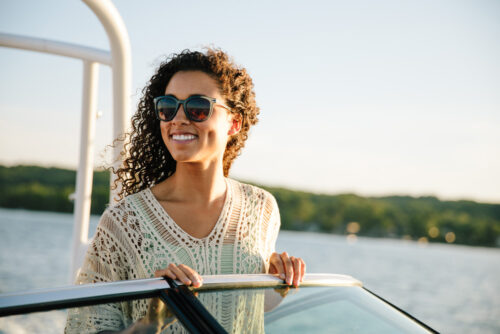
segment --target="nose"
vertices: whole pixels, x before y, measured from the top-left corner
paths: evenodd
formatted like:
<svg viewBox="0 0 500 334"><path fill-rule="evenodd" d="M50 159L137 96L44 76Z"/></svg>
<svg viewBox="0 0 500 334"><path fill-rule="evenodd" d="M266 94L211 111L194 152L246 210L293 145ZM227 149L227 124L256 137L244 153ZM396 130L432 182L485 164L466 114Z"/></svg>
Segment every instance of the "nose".
<svg viewBox="0 0 500 334"><path fill-rule="evenodd" d="M171 121L174 124L186 124L190 122L185 113L183 104L180 104L175 116Z"/></svg>

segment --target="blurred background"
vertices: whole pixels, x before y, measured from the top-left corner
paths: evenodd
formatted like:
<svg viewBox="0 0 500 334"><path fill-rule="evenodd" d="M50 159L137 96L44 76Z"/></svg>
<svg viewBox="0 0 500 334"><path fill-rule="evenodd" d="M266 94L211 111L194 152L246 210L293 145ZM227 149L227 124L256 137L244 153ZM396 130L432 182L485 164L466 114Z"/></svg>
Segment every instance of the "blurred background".
<svg viewBox="0 0 500 334"><path fill-rule="evenodd" d="M148 1L144 3L117 0L115 4L124 19L131 40L133 69L132 99L134 107L142 89L158 64L166 55L186 49L213 45L224 49L252 74L262 119L253 130L244 153L236 162L231 175L261 183L329 193L354 192L366 195L398 194L433 195L449 199L468 199L500 203L500 156L497 151L500 140L500 43L500 3L496 1L276 1L228 2L178 1ZM2 48L0 54L1 161L5 164L30 163L76 167L80 115L82 68L80 61L55 56ZM0 31L76 43L109 50L105 32L92 12L80 1L53 1L2 0L0 15ZM111 119L110 70L102 65L98 106L103 115L98 121L96 163L100 166L102 150L111 142ZM65 125L54 132L53 124Z"/></svg>
<svg viewBox="0 0 500 334"><path fill-rule="evenodd" d="M132 49L132 112L143 88L160 62L171 53L208 46L221 47L252 74L261 115L240 157L234 162L231 177L263 186L276 196L281 209L283 229L303 232L282 232L277 246L305 253L309 270L348 273L441 332L500 332L500 163L500 2L492 0L473 1L274 1L115 1L128 30ZM27 280L15 264L31 255L34 241L23 245L20 239L27 231L37 231L41 245L52 237L54 230L42 224L61 220L59 243L53 242L54 249L69 250L68 239L71 234L71 216L52 212L72 212L73 204L66 198L73 192L78 155L82 86L82 64L78 60L0 47L0 208L0 225L3 230L0 236L0 292L66 283L68 257L39 248L37 256L56 257L57 268L40 267L40 280ZM69 42L109 50L107 36L94 14L80 1L46 0L1 0L0 5L0 32ZM111 72L106 66L100 67L95 163L97 169L110 163L112 117ZM99 216L107 202L107 172L95 174L93 213ZM60 279L53 279L54 271L64 271ZM307 240L322 241L316 249ZM25 209L50 211L43 214Z"/></svg>

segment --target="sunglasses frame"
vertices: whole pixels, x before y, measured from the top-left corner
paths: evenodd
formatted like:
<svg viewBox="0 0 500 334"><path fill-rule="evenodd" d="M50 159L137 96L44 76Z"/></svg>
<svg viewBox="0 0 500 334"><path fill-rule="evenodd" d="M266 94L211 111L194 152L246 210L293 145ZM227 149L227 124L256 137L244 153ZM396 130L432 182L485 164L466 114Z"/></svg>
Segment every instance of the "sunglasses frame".
<svg viewBox="0 0 500 334"><path fill-rule="evenodd" d="M171 95L166 95L164 96L159 96L154 99L154 107L156 116L158 120L166 122L172 121L175 117L181 105L182 105L186 118L194 122L202 122L207 120L211 117L213 110L213 105L218 105L226 109L230 112L233 111L226 105L221 103L217 103L216 97L214 98L202 95L193 95L184 100L178 100L175 96ZM206 100L210 102L210 107L208 115L205 119L202 120L192 119L187 110L186 106L189 101L196 98L200 98ZM167 98L175 100L176 104L175 111L170 119L166 120L160 117L160 112L158 109L158 104L161 100Z"/></svg>

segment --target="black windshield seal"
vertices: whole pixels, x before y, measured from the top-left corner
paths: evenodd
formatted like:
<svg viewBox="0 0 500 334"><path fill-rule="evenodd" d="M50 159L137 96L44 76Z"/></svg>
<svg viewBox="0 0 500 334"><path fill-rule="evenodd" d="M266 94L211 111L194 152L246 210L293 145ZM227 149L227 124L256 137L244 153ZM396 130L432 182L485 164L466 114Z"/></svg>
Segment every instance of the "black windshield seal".
<svg viewBox="0 0 500 334"><path fill-rule="evenodd" d="M430 327L410 314L398 307L387 300L381 297L365 287L362 287L363 289L375 297L381 300L395 309L402 313L406 316L414 321L426 329L432 332L432 333L436 333L439 334L439 332Z"/></svg>
<svg viewBox="0 0 500 334"><path fill-rule="evenodd" d="M165 277L165 278L170 286L170 289L161 290L159 296L162 301L169 306L170 310L175 314L179 321L183 324L186 329L192 333L205 333L210 334L214 333L227 334L225 330L209 312L205 308L202 303L198 300L190 289L184 285L178 285L171 278Z"/></svg>

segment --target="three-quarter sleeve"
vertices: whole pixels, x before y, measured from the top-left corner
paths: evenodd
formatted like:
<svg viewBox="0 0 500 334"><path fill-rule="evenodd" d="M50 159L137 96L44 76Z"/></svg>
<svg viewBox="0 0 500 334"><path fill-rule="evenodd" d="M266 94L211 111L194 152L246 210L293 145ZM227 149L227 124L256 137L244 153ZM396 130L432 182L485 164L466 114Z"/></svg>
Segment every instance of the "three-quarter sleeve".
<svg viewBox="0 0 500 334"><path fill-rule="evenodd" d="M126 273L127 269L126 256L120 243L120 230L116 220L117 220L116 210L106 210L102 216L98 226L94 237L88 247L84 261L76 280L76 284L85 284L116 281L126 279ZM123 303L113 303L69 309L65 333L96 333L107 330L115 331L126 328L130 323L124 317Z"/></svg>
<svg viewBox="0 0 500 334"><path fill-rule="evenodd" d="M265 243L265 247L266 251L265 258L266 274L269 270L269 264L270 256L275 252L276 248L276 241L279 233L281 222L279 209L275 198L269 193L267 193L266 200L264 208L264 216L265 218L263 224L266 225Z"/></svg>

